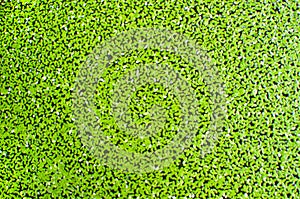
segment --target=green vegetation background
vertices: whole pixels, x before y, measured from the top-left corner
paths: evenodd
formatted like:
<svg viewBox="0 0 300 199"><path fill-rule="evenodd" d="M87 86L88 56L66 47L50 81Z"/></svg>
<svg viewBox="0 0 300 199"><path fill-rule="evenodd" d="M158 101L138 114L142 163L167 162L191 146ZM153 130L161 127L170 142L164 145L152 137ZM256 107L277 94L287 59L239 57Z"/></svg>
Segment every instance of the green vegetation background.
<svg viewBox="0 0 300 199"><path fill-rule="evenodd" d="M0 198L184 198L299 198L299 164L299 90L299 8L299 1L212 1L208 2L180 1L92 1L4 1L0 2L0 180ZM171 166L161 171L143 174L128 174L105 167L82 146L71 117L72 111L71 94L77 71L95 46L122 31L141 27L161 27L183 33L193 38L206 50L216 63L225 85L228 96L228 113L223 133L213 151L204 158L197 156L197 146L191 148Z"/></svg>

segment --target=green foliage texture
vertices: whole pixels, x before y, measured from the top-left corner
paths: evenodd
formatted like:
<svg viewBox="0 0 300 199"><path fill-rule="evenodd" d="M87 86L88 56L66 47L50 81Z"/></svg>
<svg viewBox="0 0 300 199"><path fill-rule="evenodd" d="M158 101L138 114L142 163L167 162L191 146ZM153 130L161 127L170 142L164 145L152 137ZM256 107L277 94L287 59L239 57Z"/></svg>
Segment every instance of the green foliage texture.
<svg viewBox="0 0 300 199"><path fill-rule="evenodd" d="M150 0L93 1L33 0L11 1L5 0L0 2L0 198L300 198L299 165L300 141L299 118L299 83L300 79L299 52L299 27L300 3L294 0L235 1L229 0L220 1ZM225 87L227 95L227 114L221 134L211 153L201 156L200 147L196 142L168 167L157 171L146 173L128 173L112 169L100 163L81 142L72 118L72 93L77 72L95 47L120 32L131 29L156 27L168 29L191 37L204 49L215 63ZM114 67L119 67L123 64L133 65L138 58L144 63L151 59L161 59L171 57L166 63L183 64L178 57L162 52L149 51L135 52L124 55ZM130 105L136 118L147 102L142 101L143 107L138 105L143 93L148 93L150 101L160 100L165 94L158 85L148 85L135 94ZM123 143L124 134L116 134L113 142L129 150L145 151L151 140ZM192 78L191 82L198 85L199 93L205 93L205 85L193 78L193 70L186 70L186 76ZM101 92L100 88L97 97L99 105L105 106ZM166 143L171 132L163 140L161 135L153 141L156 147L159 139ZM107 72L105 78L117 78L118 74ZM177 110L176 100L169 105L166 99L165 104ZM107 135L113 135L109 125L105 125ZM202 104L209 106L208 97L203 97ZM176 125L176 117L180 112L173 111ZM174 99L169 94L167 99ZM205 130L205 121L202 126Z"/></svg>

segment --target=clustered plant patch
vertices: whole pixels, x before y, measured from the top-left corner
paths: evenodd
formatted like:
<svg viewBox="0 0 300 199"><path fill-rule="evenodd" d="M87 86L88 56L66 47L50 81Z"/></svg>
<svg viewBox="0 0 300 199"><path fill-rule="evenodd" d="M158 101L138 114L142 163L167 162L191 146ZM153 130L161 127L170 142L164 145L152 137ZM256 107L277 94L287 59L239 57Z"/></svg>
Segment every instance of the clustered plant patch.
<svg viewBox="0 0 300 199"><path fill-rule="evenodd" d="M300 198L299 167L300 139L299 122L299 79L299 37L300 5L298 1L177 1L87 1L35 0L11 1L5 0L0 2L0 168L0 198ZM101 76L93 100L104 135L110 137L111 143L127 151L143 153L157 151L172 141L183 114L180 109L180 98L160 84L152 83L139 86L131 96L128 105L128 112L141 129L146 129L153 118L149 112L153 107L161 106L160 113L165 116L166 122L161 131L151 137L136 137L120 127L111 110L110 99L114 97L114 93L108 94L119 79L131 73L141 64L157 63L170 66L187 80L196 93L201 117L196 136L188 148L166 167L143 173L126 172L106 166L83 142L73 117L74 103L73 99L78 75L94 48L122 32L141 28L157 28L169 30L185 35L198 43L214 64L223 83L227 110L219 136L212 145L212 150L203 156L202 136L209 127L213 102L206 82L201 73L179 55L157 49L133 50L116 59Z"/></svg>

